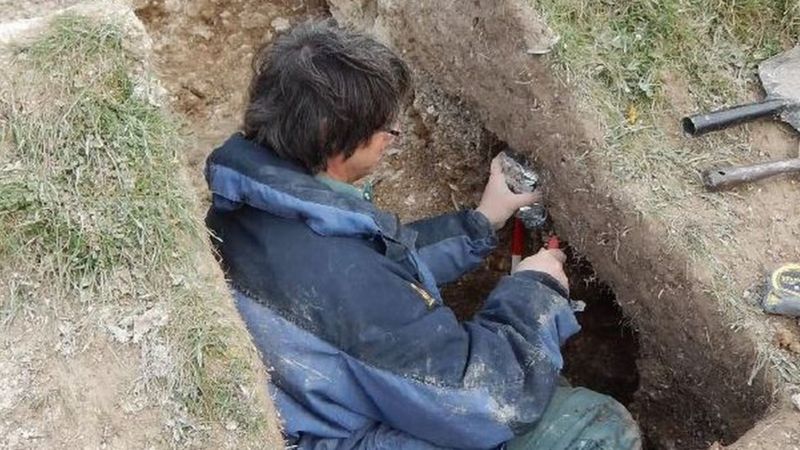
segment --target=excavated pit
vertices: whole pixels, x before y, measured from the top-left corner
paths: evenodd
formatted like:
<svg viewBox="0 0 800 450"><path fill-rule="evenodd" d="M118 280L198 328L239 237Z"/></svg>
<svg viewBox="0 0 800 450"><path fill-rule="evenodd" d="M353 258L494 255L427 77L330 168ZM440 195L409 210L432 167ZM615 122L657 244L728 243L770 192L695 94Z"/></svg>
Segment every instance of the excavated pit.
<svg viewBox="0 0 800 450"><path fill-rule="evenodd" d="M626 406L630 406L634 400L634 395L639 386L639 375L636 363L640 352L637 333L626 320L616 301L616 297L612 289L597 277L590 263L567 246L565 252L568 258L565 270L570 281L570 298L586 303L586 310L576 314L582 328L581 332L569 340L563 350L565 362L564 375L572 385L586 387L612 396ZM461 320L468 320L477 312L500 278L508 273L510 262L509 240L510 227L506 227L501 233L501 244L482 269L468 275L459 281L444 287L443 292L444 300ZM525 255L533 254L543 245L536 232L528 236Z"/></svg>
<svg viewBox="0 0 800 450"><path fill-rule="evenodd" d="M665 361L653 357L653 346L663 349L678 348L687 337L645 332L620 304L613 285L577 246L585 246L585 239L611 240L608 234L589 233L578 237L576 245L567 244L567 271L571 284L571 298L587 303L586 311L577 315L583 330L568 341L564 349L566 378L574 385L586 387L612 396L629 408L641 425L648 449L704 449L716 443L730 444L747 431L763 415L767 402L757 396L752 409L725 410L725 404L736 399L751 400L740 392L732 399L710 399L701 393L705 386L713 387L728 369L718 362L720 355L704 353L713 350L723 350L722 358L730 357L726 364L737 364L741 349L725 355L726 348L699 348L693 358L704 365L707 376L682 379L668 375L670 369ZM375 178L377 203L382 207L396 212L406 221L477 204L485 179L490 159L508 145L487 129L472 103L446 92L426 71L416 71L416 91L403 122L406 134L398 149L391 151ZM497 282L510 268L510 225L499 231L500 244L482 267L443 289L444 299L461 320L468 320L480 307ZM563 201L556 192L567 187L557 184L554 177L547 177L544 187L550 208ZM527 254L532 254L543 245L540 233L531 233L527 240ZM653 274L636 269L622 275L640 280ZM631 297L628 293L626 304L646 303L659 297ZM570 238L557 216L554 231L563 237ZM704 345L712 342L703 333L702 341L691 335L687 338ZM605 257L618 258L616 244ZM692 320L673 314L668 320ZM728 329L720 320L718 334Z"/></svg>
<svg viewBox="0 0 800 450"><path fill-rule="evenodd" d="M543 173L556 231L570 243L568 269L572 285L572 297L586 302L589 308L578 316L584 330L565 347L566 377L573 383L612 395L629 408L642 425L649 449L704 449L716 442L731 444L762 418L770 404L772 387L762 372L752 372L753 346L731 330L679 269L684 262L661 249L658 233L644 228L597 185L591 167L584 167L577 156L590 150L591 140L576 123L568 97L546 68L521 63L516 48L521 30L518 16L504 17L492 1L467 2L456 12L443 13L426 2L366 2L369 8L347 10L349 1L331 1L337 19L371 31L401 50L415 71L416 91L401 122L406 133L373 178L378 204L406 221L477 204L491 159L505 141L533 158ZM186 134L195 140L197 150L187 157L194 169L199 192L204 196L200 170L205 154L237 128L249 70L249 60L256 48L275 34L276 17L295 23L311 16L328 14L324 8L299 1L202 0L186 5L160 0L140 1L139 13L153 38L163 83L172 96L172 107L187 118ZM462 319L472 315L500 277L509 270L508 241L510 230L501 230L501 246L482 268L444 289L445 298ZM530 252L541 244L530 238Z"/></svg>

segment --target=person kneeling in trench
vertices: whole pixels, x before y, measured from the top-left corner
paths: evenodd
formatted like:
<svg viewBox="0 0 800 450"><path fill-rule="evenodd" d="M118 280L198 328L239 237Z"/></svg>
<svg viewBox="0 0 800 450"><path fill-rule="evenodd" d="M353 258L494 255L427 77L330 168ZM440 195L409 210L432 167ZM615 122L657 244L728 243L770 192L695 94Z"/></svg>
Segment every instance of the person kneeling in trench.
<svg viewBox="0 0 800 450"><path fill-rule="evenodd" d="M404 225L394 216L376 208L365 193L350 184L375 170L383 153L400 132L396 120L401 103L411 90L409 68L395 53L369 36L343 30L328 21L299 25L256 55L242 133L237 133L207 158L206 175L214 199L207 218L239 310L271 374L270 390L280 414L287 443L300 449L639 449L639 430L627 411L613 399L585 389L562 386L560 346L580 328L568 303L568 281L562 267L565 257L560 250L544 250L523 260L512 275L502 278L472 320L461 323L443 302L438 287L479 266L497 244L496 232L518 208L537 201L537 194L513 194L507 187L497 160L492 161L489 179L478 207Z"/></svg>

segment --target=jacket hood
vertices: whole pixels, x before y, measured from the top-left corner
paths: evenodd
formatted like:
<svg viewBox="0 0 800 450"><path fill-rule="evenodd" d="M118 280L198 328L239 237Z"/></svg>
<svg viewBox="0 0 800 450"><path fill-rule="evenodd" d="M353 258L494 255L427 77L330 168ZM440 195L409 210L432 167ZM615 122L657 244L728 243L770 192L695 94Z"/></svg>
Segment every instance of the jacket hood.
<svg viewBox="0 0 800 450"><path fill-rule="evenodd" d="M232 211L246 205L283 218L302 221L318 234L328 236L380 236L412 247L417 233L406 227L401 227L397 217L378 210L369 202L333 191L299 166L278 156L271 150L246 139L240 134L235 134L220 147L214 150L207 159L205 175L209 188L213 195L213 207L222 211Z"/></svg>

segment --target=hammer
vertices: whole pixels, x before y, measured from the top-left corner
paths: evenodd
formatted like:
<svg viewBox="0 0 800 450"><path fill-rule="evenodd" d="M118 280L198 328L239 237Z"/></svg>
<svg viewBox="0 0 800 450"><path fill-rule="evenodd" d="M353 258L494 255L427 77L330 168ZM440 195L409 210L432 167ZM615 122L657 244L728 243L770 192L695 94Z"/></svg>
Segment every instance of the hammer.
<svg viewBox="0 0 800 450"><path fill-rule="evenodd" d="M704 171L702 174L703 183L708 190L715 191L731 188L743 184L786 173L795 173L800 172L800 158L795 158L786 160L770 162L746 166L718 168Z"/></svg>

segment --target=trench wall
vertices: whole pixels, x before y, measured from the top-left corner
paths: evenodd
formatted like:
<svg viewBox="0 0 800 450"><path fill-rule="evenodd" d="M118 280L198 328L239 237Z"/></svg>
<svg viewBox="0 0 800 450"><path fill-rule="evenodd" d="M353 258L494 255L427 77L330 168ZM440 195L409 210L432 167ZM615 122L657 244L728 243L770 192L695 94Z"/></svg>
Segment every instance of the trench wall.
<svg viewBox="0 0 800 450"><path fill-rule="evenodd" d="M688 258L677 249L666 249L660 238L666 233L663 224L637 215L627 199L616 193L607 181L608 168L591 154L601 144L602 134L591 118L582 116L568 87L555 77L548 57L541 55L555 39L547 27L526 4L515 0L474 0L466 2L375 0L330 0L331 12L338 20L379 35L400 51L415 70L433 78L442 90L467 102L481 117L487 129L512 146L532 156L545 177L550 210L560 234L591 261L599 276L610 282L625 313L640 333L641 355L638 365L642 381L633 410L652 439L664 446L665 420L681 431L668 432L673 444L684 434L702 433L704 438L732 442L752 427L773 402L771 376L763 371L753 373L754 345L747 335L729 329L714 300L692 281Z"/></svg>

